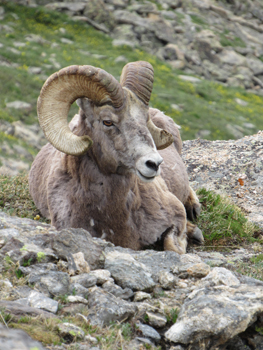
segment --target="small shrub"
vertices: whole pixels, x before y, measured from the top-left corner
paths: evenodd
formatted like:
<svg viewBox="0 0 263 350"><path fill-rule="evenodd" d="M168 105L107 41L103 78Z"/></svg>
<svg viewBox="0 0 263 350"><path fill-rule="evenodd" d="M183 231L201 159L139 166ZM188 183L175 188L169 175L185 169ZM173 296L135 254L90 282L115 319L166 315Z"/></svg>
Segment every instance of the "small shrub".
<svg viewBox="0 0 263 350"><path fill-rule="evenodd" d="M168 324L172 324L176 323L178 316L179 312L178 308L173 308L167 312L166 315L167 320Z"/></svg>

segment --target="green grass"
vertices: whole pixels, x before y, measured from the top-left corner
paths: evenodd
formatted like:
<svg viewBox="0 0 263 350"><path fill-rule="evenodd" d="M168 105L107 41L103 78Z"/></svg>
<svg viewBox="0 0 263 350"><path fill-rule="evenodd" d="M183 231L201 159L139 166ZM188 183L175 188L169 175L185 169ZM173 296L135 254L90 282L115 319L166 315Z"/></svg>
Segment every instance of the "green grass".
<svg viewBox="0 0 263 350"><path fill-rule="evenodd" d="M33 219L39 219L41 221L47 222L46 218L42 218L40 213L33 202L29 192L28 182L28 178L27 174L21 174L14 177L5 176L0 174L0 210L4 211L10 215L13 215L21 217L25 217Z"/></svg>
<svg viewBox="0 0 263 350"><path fill-rule="evenodd" d="M235 37L232 38L232 34L230 38L229 36L229 32L228 30L224 30L224 32L219 34L220 38L220 42L222 46L242 47L246 47L246 45L244 41L240 38L235 36Z"/></svg>
<svg viewBox="0 0 263 350"><path fill-rule="evenodd" d="M118 79L124 64L114 62L118 56L123 55L130 61L142 60L149 61L155 69L155 79L152 97L150 102L151 106L161 109L182 126L182 139L194 139L197 132L203 129L212 131L207 139L228 139L233 137L226 129L226 124L236 124L242 126L245 121L256 124L255 131L245 131L251 133L263 128L263 98L249 93L240 88L230 88L205 80L198 84L194 84L184 81L177 76L183 72L174 70L167 64L138 48L134 49L127 47L113 47L111 37L97 31L87 24L75 22L66 15L40 7L36 8L30 8L4 2L5 14L2 24L6 24L13 28L13 33L3 32L1 39L1 57L8 62L17 64L18 68L0 66L0 118L9 122L20 120L28 124L37 122L36 104L39 93L46 77L58 70L54 65L54 61L62 67L74 64L82 65L87 64L103 68ZM32 110L26 112L7 108L5 103L20 100L32 104ZM40 35L45 41L37 43L29 40L28 34ZM39 75L29 74L29 67L40 67L42 71ZM248 102L246 107L240 106L235 102L236 96ZM12 53L9 48L14 48L14 42L21 42L26 45L15 47L19 54ZM172 110L171 104L179 104L183 106L183 111ZM62 37L73 41L73 45L61 43ZM78 110L75 105L71 112L71 116ZM19 19L15 21L12 13L18 14ZM103 55L107 57L102 60L96 55ZM65 34L61 33L60 28L66 29ZM241 115L245 120L238 119Z"/></svg>
<svg viewBox="0 0 263 350"><path fill-rule="evenodd" d="M202 208L200 216L198 218L196 223L203 233L205 240L205 245L210 249L218 249L222 250L237 246L245 245L252 242L260 241L253 237L255 233L260 230L258 226L248 221L241 209L232 203L228 197L221 196L212 191L209 191L203 188L197 191Z"/></svg>

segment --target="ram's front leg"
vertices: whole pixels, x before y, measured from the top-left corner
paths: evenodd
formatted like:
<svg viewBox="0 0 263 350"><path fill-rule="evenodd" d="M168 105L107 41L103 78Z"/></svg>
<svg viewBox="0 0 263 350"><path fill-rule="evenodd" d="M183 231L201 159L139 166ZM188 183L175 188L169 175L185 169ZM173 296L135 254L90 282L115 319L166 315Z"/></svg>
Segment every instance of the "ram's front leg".
<svg viewBox="0 0 263 350"><path fill-rule="evenodd" d="M185 202L185 207L187 215L187 219L193 221L200 215L201 209L201 205L197 196L194 190L189 186L190 190L190 193L186 203ZM187 236L189 241L195 244L203 244L204 240L202 232L197 226L193 224L189 221L187 221Z"/></svg>
<svg viewBox="0 0 263 350"><path fill-rule="evenodd" d="M163 235L164 239L164 250L168 250L178 252L176 253L182 254L186 253L187 241L187 222L185 209L181 202L178 199L178 202L176 206L176 211L173 225L167 229Z"/></svg>

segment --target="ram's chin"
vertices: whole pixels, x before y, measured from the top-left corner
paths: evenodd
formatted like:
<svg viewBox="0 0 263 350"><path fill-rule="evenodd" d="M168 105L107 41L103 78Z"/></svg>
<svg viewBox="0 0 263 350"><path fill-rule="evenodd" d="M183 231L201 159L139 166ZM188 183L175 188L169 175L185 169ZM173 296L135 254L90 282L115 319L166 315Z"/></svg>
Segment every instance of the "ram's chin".
<svg viewBox="0 0 263 350"><path fill-rule="evenodd" d="M148 182L148 183L153 181L155 179L156 175L151 177L144 176L139 170L136 170L136 173L139 178L144 182Z"/></svg>

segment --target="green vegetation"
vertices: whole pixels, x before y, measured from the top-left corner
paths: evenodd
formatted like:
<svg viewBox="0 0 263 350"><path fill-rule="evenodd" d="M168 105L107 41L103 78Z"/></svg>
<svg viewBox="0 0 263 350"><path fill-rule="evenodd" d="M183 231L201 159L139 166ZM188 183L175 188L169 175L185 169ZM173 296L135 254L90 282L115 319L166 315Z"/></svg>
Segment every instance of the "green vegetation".
<svg viewBox="0 0 263 350"><path fill-rule="evenodd" d="M86 334L91 336L97 340L100 348L104 350L120 349L124 349L126 344L130 341L132 337L136 332L135 326L127 322L123 323L113 323L107 327L100 328L100 327L91 325L83 319L73 316L63 317L65 316L59 316L56 318L50 318L46 319L39 317L22 316L17 322L12 322L12 315L8 313L2 308L0 311L0 323L4 323L10 328L17 328L24 330L29 336L45 345L59 345L67 341L60 336L58 330L58 324L65 322L71 323L81 328ZM87 309L82 312L84 316L88 314L88 310ZM73 340L67 339L70 343Z"/></svg>
<svg viewBox="0 0 263 350"><path fill-rule="evenodd" d="M48 222L47 220L40 217L40 211L36 207L30 195L29 191L28 182L28 178L27 174L21 174L15 177L11 177L0 175L0 209L8 214L23 217L27 217L32 219L36 218L42 221Z"/></svg>
<svg viewBox="0 0 263 350"><path fill-rule="evenodd" d="M259 261L255 262L253 258L248 262L239 262L235 263L235 270L240 273L259 280L263 281L263 261Z"/></svg>
<svg viewBox="0 0 263 350"><path fill-rule="evenodd" d="M168 324L172 325L172 324L176 323L179 313L179 310L177 308L175 308L170 309L170 310L166 312L166 316Z"/></svg>
<svg viewBox="0 0 263 350"><path fill-rule="evenodd" d="M205 239L205 246L209 249L216 249L223 250L232 247L257 241L253 236L259 229L256 225L248 221L240 208L233 204L228 197L224 197L214 192L203 189L197 191L202 207L201 213L196 222L198 226L203 232Z"/></svg>
<svg viewBox="0 0 263 350"><path fill-rule="evenodd" d="M246 47L246 45L243 40L238 37L234 37L231 35L230 35L228 30L224 30L224 32L222 33L220 33L220 42L222 46L242 47Z"/></svg>

